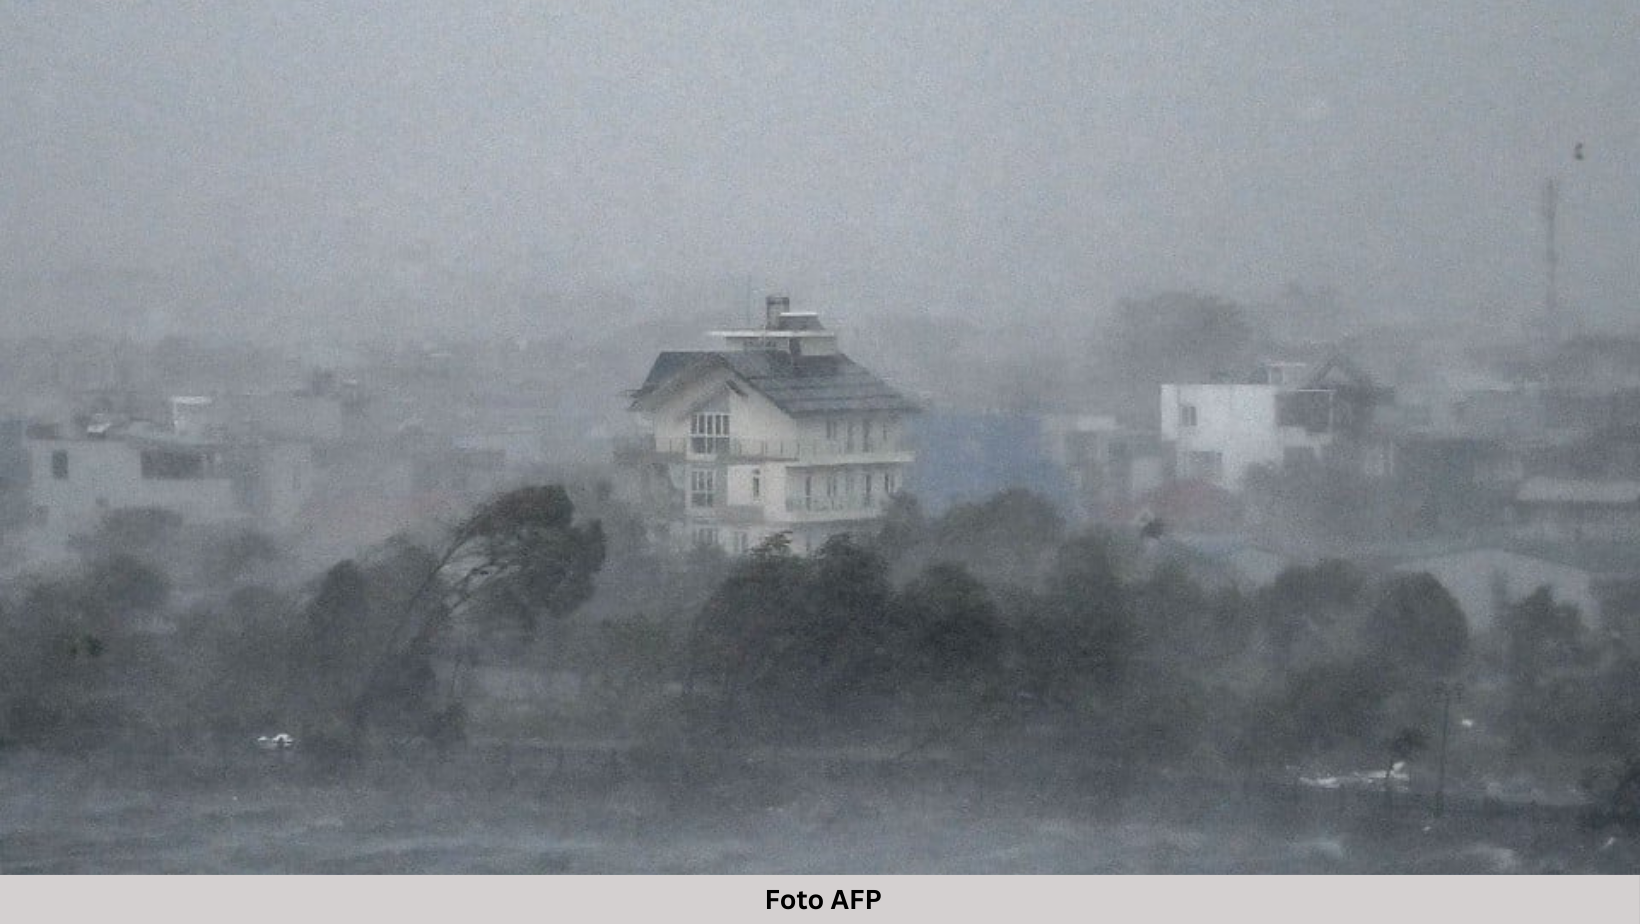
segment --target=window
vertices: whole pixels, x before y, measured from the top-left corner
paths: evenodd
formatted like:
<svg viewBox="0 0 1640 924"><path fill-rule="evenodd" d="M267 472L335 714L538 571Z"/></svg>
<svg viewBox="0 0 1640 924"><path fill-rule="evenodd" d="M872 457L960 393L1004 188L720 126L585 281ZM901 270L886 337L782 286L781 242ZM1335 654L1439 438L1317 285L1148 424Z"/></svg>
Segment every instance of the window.
<svg viewBox="0 0 1640 924"><path fill-rule="evenodd" d="M883 489L885 495L890 495L894 493L895 489L895 479L893 470L883 472Z"/></svg>
<svg viewBox="0 0 1640 924"><path fill-rule="evenodd" d="M1185 427L1196 427L1198 420L1197 409L1195 405L1187 404L1179 406L1179 425Z"/></svg>
<svg viewBox="0 0 1640 924"><path fill-rule="evenodd" d="M53 477L60 480L69 478L69 459L67 450L53 450L51 458L51 466Z"/></svg>
<svg viewBox="0 0 1640 924"><path fill-rule="evenodd" d="M718 530L714 527L703 527L695 527L692 533L694 543L698 546L710 545L714 546L718 544Z"/></svg>
<svg viewBox="0 0 1640 924"><path fill-rule="evenodd" d="M761 481L760 470L754 468L751 473L750 489L752 499L756 500L761 498Z"/></svg>
<svg viewBox="0 0 1640 924"><path fill-rule="evenodd" d="M195 453L181 453L152 450L143 450L140 456L141 476L146 479L192 479L205 477L205 457Z"/></svg>
<svg viewBox="0 0 1640 924"><path fill-rule="evenodd" d="M1215 451L1193 451L1187 455L1187 476L1193 478L1214 482L1222 480L1223 474L1223 462L1222 453Z"/></svg>
<svg viewBox="0 0 1640 924"><path fill-rule="evenodd" d="M744 531L736 531L734 535L734 552L737 554L744 554L748 552L750 546L748 533Z"/></svg>
<svg viewBox="0 0 1640 924"><path fill-rule="evenodd" d="M689 506L697 508L710 508L715 506L715 472L710 469L690 469L690 483Z"/></svg>
<svg viewBox="0 0 1640 924"><path fill-rule="evenodd" d="M865 506L871 506L872 502L874 476L869 470L864 474L863 493Z"/></svg>
<svg viewBox="0 0 1640 924"><path fill-rule="evenodd" d="M835 498L837 492L838 482L836 474L828 474L826 484L826 494L828 498Z"/></svg>
<svg viewBox="0 0 1640 924"><path fill-rule="evenodd" d="M725 412L698 412L691 415L690 440L690 451L699 454L719 454L729 451L729 414Z"/></svg>
<svg viewBox="0 0 1640 924"><path fill-rule="evenodd" d="M826 422L826 439L829 441L835 441L837 438L837 421L829 418Z"/></svg>
<svg viewBox="0 0 1640 924"><path fill-rule="evenodd" d="M846 426L846 444L845 451L851 453L854 451L856 428L855 420L849 420Z"/></svg>
<svg viewBox="0 0 1640 924"><path fill-rule="evenodd" d="M863 452L871 452L873 447L872 436L872 421L867 419L862 422L862 444L861 448Z"/></svg>

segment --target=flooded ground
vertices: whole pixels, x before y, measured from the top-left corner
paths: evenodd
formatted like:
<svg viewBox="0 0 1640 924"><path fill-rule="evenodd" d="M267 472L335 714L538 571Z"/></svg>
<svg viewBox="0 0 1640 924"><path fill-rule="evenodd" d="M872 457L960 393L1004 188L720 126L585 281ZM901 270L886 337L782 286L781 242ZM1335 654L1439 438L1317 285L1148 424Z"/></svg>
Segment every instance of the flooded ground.
<svg viewBox="0 0 1640 924"><path fill-rule="evenodd" d="M9 873L1185 873L1553 872L1636 873L1640 864L1633 836L1588 828L1566 812L1451 815L1439 822L1406 810L1388 819L1361 809L1333 812L1208 799L1162 807L1138 795L1116 802L1054 787L1000 786L968 779L772 779L767 775L686 781L614 771L595 778L537 777L491 766L439 763L321 778L295 763L241 766L179 764L174 768L12 753L0 760L0 870Z"/></svg>

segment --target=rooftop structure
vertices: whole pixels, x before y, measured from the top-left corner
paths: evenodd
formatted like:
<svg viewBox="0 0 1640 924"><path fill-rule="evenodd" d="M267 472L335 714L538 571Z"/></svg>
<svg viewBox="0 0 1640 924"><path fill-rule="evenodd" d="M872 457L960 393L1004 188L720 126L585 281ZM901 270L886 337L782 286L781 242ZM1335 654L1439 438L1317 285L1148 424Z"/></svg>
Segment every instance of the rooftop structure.
<svg viewBox="0 0 1640 924"><path fill-rule="evenodd" d="M721 351L670 351L659 354L641 386L633 392L630 409L639 416L643 435L618 446L618 455L656 531L681 544L710 542L741 553L775 533L789 533L799 551L813 549L829 535L866 530L878 519L889 498L901 488L913 455L904 440L905 417L919 410L914 402L838 350L836 333L824 329L817 312L791 312L787 298L769 297L763 328L714 332L727 343Z"/></svg>

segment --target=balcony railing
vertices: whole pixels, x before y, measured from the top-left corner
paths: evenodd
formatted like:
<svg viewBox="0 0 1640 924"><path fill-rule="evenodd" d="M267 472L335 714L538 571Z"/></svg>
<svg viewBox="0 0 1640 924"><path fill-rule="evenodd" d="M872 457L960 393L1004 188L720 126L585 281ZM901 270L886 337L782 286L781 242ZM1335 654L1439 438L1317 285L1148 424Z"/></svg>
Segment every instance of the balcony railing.
<svg viewBox="0 0 1640 924"><path fill-rule="evenodd" d="M821 440L766 440L723 437L688 437L660 438L636 437L617 440L615 448L618 457L646 456L651 454L678 458L730 460L777 460L796 461L909 455L910 449L898 441L865 443L861 441Z"/></svg>
<svg viewBox="0 0 1640 924"><path fill-rule="evenodd" d="M864 497L841 495L830 497L821 496L805 497L788 497L786 501L786 511L793 513L811 512L818 513L847 512L876 512L888 507L888 498L883 496Z"/></svg>

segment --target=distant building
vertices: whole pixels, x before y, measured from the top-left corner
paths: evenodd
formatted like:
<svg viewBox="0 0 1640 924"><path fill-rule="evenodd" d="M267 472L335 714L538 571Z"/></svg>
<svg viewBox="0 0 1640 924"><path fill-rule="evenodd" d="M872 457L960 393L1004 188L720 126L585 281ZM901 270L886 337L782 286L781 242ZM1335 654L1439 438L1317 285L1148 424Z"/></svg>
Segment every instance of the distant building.
<svg viewBox="0 0 1640 924"><path fill-rule="evenodd" d="M1067 477L1077 519L1108 519L1119 516L1141 498L1162 485L1169 476L1174 461L1156 431L1125 427L1112 416L1080 414L1045 416L1042 427L1050 458L1062 469Z"/></svg>
<svg viewBox="0 0 1640 924"><path fill-rule="evenodd" d="M1162 439L1173 446L1176 477L1201 480L1238 491L1248 470L1257 465L1296 466L1346 460L1373 475L1387 472L1391 463L1384 454L1387 445L1368 440L1373 411L1386 393L1343 360L1334 358L1314 368L1302 363L1267 363L1247 383L1164 383L1160 390Z"/></svg>
<svg viewBox="0 0 1640 924"><path fill-rule="evenodd" d="M1640 480L1579 480L1534 476L1522 482L1516 492L1514 505L1517 519L1517 531L1525 537L1558 541L1631 541L1640 538Z"/></svg>
<svg viewBox="0 0 1640 924"><path fill-rule="evenodd" d="M47 551L58 548L71 537L93 531L105 513L122 508L162 508L180 514L185 521L204 524L239 521L267 526L284 525L296 516L313 485L312 453L304 443L237 442L181 436L148 423L116 423L94 419L88 424L69 427L33 426L24 431L23 448L27 464L21 475L27 535L33 545Z"/></svg>
<svg viewBox="0 0 1640 924"><path fill-rule="evenodd" d="M343 402L333 396L286 392L263 393L231 393L208 396L178 396L171 398L171 430L179 436L208 438L257 437L332 443L343 438L345 430Z"/></svg>
<svg viewBox="0 0 1640 924"><path fill-rule="evenodd" d="M906 419L918 406L838 350L836 334L823 328L816 313L790 311L786 298L770 297L763 328L718 332L728 349L706 352L662 352L630 403L644 425L643 436L617 444L617 458L656 530L678 544L709 543L742 553L776 532L789 532L797 551L811 551L832 534L860 531L878 521L889 499L900 490L915 456L905 442Z"/></svg>

